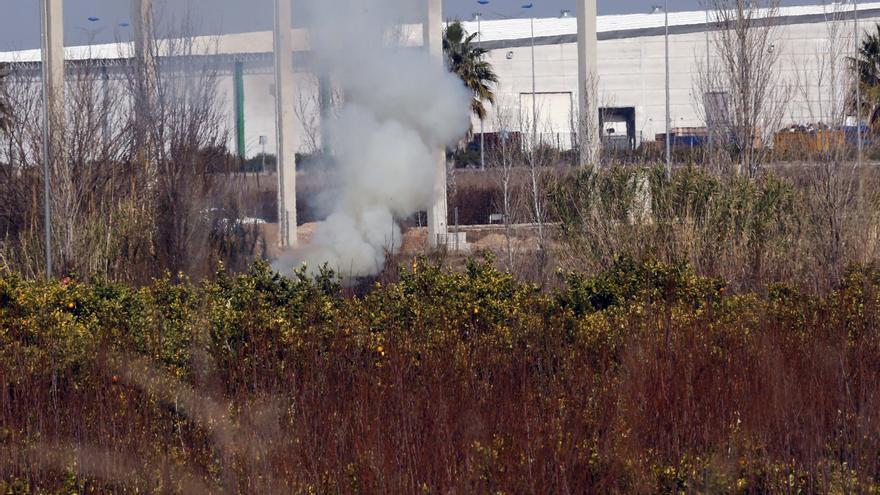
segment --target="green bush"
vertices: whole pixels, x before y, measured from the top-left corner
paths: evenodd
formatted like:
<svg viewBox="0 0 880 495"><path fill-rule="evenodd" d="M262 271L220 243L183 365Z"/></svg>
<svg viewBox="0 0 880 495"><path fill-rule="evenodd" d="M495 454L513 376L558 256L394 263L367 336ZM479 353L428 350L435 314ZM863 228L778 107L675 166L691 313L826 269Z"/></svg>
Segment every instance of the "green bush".
<svg viewBox="0 0 880 495"><path fill-rule="evenodd" d="M668 264L623 256L596 276L561 271L562 285L548 292L496 268L492 258L471 260L462 271L451 271L423 258L401 268L400 282L374 285L361 296L350 296L327 269L314 279L301 270L283 278L261 263L242 275L220 270L213 281L198 284L166 277L140 289L98 281L33 282L17 277L0 278L0 485L5 493L267 493L522 493L532 491L590 493L875 493L880 489L880 407L879 272L871 267L853 267L835 290L819 297L780 282L758 293L726 295L723 281L698 276L687 263Z"/></svg>

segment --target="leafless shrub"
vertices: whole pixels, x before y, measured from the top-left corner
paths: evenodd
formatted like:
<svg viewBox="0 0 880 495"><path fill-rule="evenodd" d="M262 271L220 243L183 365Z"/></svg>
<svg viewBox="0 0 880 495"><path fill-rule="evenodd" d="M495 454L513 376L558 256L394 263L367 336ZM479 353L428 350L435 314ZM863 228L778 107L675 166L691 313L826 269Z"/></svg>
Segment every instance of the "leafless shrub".
<svg viewBox="0 0 880 495"><path fill-rule="evenodd" d="M207 62L214 48L211 42L191 35L187 23L166 32L160 42L152 22L147 25L148 48L125 67L103 66L100 61L80 63L70 70L65 90L65 118L57 126L60 155L52 162L51 195L53 246L60 273L98 274L129 280L147 280L165 271L186 272L197 277L211 273L219 260L238 263L248 258L256 244L255 229L239 222L232 162L226 150L228 135L219 98L218 69ZM7 90L10 112L10 125L0 150L0 229L0 248L9 267L31 277L42 272L42 139L39 80L26 64L13 65ZM119 53L123 60L131 54ZM152 60L152 68L142 66Z"/></svg>
<svg viewBox="0 0 880 495"><path fill-rule="evenodd" d="M860 226L869 221L860 214L863 210L855 208L859 193L861 174L848 143L844 129L851 111L855 110L854 91L856 81L848 59L849 48L855 45L840 3L825 5L827 20L824 24L829 42L816 50L813 55L794 64L798 68L796 87L804 102L802 113L808 120L790 133L783 132L780 137L803 136L801 153L807 160L817 163L817 176L809 184L814 191L810 212L813 226L826 234L827 242L816 254L836 279L842 274L846 248L845 230L858 231Z"/></svg>
<svg viewBox="0 0 880 495"><path fill-rule="evenodd" d="M712 133L713 142L719 145L738 173L756 176L769 151L768 143L784 115L790 88L781 78L778 65L782 50L778 24L779 0L750 1L746 0L705 0L715 29L710 62L708 57L699 67L696 87L703 99L703 112Z"/></svg>

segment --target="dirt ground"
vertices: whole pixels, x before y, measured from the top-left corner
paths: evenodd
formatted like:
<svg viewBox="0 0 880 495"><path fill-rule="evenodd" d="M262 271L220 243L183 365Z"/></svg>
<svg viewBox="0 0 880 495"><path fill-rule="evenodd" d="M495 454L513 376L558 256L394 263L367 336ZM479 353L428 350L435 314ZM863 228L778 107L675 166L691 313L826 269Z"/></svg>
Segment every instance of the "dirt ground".
<svg viewBox="0 0 880 495"><path fill-rule="evenodd" d="M494 225L484 225L482 226L471 226L461 229L466 234L470 252L475 252L488 250L496 253L504 253L507 248L507 240L502 226ZM425 227L417 227L404 230L400 254L415 255L428 252L428 233ZM518 253L537 251L539 246L536 233L532 226L518 226L511 240L511 248ZM274 259L281 255L281 251L278 245L278 223L267 223L260 226L261 234L265 240L267 258ZM297 235L300 245L309 243L313 237L317 223L307 223L298 226Z"/></svg>

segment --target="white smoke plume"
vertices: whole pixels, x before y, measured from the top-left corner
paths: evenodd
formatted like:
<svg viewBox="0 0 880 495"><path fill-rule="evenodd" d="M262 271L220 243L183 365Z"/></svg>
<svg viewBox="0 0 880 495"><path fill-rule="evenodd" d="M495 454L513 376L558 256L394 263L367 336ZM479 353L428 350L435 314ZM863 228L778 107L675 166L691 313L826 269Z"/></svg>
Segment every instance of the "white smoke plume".
<svg viewBox="0 0 880 495"><path fill-rule="evenodd" d="M334 85L342 94L342 106L336 118L326 124L339 183L324 199L329 216L317 226L311 241L277 263L276 268L282 272L305 262L313 271L325 263L345 277L361 277L376 274L384 266L386 254L398 249L402 235L397 221L429 208L432 201L434 166L433 149L455 143L465 133L469 124L469 94L463 83L420 47L400 46L410 35L405 26L421 22L424 0L308 0L306 23L310 30L313 62L317 70L329 75Z"/></svg>

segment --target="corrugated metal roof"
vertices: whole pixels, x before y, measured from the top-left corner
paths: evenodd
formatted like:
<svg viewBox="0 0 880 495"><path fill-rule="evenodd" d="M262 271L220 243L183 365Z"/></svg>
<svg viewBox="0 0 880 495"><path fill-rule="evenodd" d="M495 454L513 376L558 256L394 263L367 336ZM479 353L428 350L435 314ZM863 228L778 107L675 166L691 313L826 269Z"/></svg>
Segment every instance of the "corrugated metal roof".
<svg viewBox="0 0 880 495"><path fill-rule="evenodd" d="M199 49L196 53L210 54L219 53L229 55L249 53L267 53L272 51L271 31L203 37L198 38ZM662 13L654 14L639 14L615 15L600 16L597 20L597 29L601 39L617 32L627 35L641 31L653 32L664 27L664 17ZM509 41L529 39L531 35L531 20L526 18L481 21L482 41L494 46ZM67 60L111 59L126 58L133 52L131 43L113 43L88 46L65 47L65 56ZM538 18L534 20L535 37L549 39L569 39L577 34L577 20L573 17L563 18ZM826 5L783 7L779 9L779 17L790 18L852 13L852 4L833 3ZM690 26L703 26L706 22L706 11L670 12L669 17L670 28L674 30ZM40 62L40 49L0 52L0 63ZM299 49L307 43L303 32L294 29L295 33L293 44ZM860 11L873 11L880 14L880 2L859 4ZM477 31L477 22L464 22L465 29L472 33ZM420 33L410 30L407 44L420 38Z"/></svg>
<svg viewBox="0 0 880 495"><path fill-rule="evenodd" d="M632 31L664 28L664 17L662 13L653 13L599 16L597 20L597 33L612 33L618 31ZM530 18L518 18L520 19L486 20L481 22L482 40L488 42L531 38ZM577 35L577 19L573 17L566 18L535 18L535 38L573 35ZM825 5L781 7L779 11L779 17L792 17L851 13L854 5L834 3ZM669 26L675 27L706 25L706 11L669 12ZM880 2L859 4L859 9L864 11L876 9L880 9ZM463 23L467 31L473 33L478 31L478 23L470 21ZM761 15L767 15L765 10Z"/></svg>

